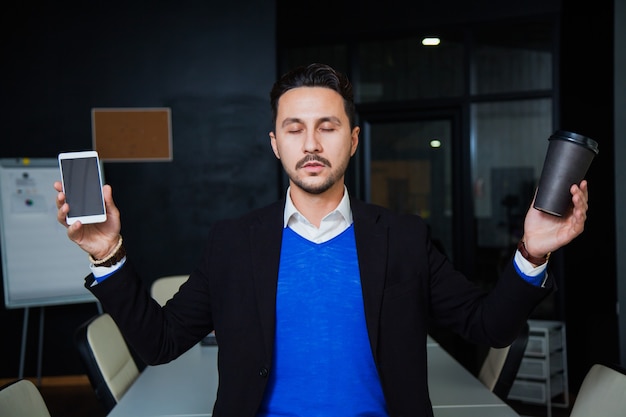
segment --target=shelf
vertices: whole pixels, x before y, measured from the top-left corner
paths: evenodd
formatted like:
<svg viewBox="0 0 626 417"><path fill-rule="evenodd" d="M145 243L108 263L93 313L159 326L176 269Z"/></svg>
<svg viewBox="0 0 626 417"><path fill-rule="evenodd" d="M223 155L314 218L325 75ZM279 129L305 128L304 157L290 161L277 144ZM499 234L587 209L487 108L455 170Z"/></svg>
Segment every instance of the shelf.
<svg viewBox="0 0 626 417"><path fill-rule="evenodd" d="M565 326L564 322L543 320L529 320L529 339L521 365L509 394L507 398L533 404L545 404L548 412L548 417L551 417L552 406L569 407L569 398ZM563 397L563 401L554 401L557 396Z"/></svg>

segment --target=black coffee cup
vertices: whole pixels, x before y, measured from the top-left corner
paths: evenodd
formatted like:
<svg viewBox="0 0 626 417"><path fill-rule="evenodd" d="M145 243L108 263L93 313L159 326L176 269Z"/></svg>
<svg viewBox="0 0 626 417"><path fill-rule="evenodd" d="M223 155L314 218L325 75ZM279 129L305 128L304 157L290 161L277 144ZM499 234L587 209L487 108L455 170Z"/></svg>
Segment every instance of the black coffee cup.
<svg viewBox="0 0 626 417"><path fill-rule="evenodd" d="M558 130L549 138L549 145L544 162L534 203L534 208L556 216L563 216L572 205L572 196L570 192L571 185L580 183L585 176L592 161L599 151L597 142L585 136L573 132Z"/></svg>

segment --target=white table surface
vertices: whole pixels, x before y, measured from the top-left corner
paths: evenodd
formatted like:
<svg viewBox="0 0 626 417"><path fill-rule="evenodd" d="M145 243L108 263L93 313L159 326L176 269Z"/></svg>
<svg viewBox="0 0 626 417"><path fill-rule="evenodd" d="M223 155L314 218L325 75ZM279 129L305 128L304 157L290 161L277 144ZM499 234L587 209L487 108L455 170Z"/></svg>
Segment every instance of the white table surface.
<svg viewBox="0 0 626 417"><path fill-rule="evenodd" d="M428 360L428 369L429 391L435 417L520 417L515 411L489 390L475 377L440 346L427 344Z"/></svg>
<svg viewBox="0 0 626 417"><path fill-rule="evenodd" d="M119 402L107 416L113 417L201 416L210 416L216 396L218 379L217 366L217 346L205 346L197 345L172 362L156 366L147 366Z"/></svg>
<svg viewBox="0 0 626 417"><path fill-rule="evenodd" d="M107 417L209 417L211 413L217 389L217 347L197 345L176 360L167 364L146 367L140 376ZM498 398L433 340L428 340L429 389L435 417L520 417L514 410Z"/></svg>

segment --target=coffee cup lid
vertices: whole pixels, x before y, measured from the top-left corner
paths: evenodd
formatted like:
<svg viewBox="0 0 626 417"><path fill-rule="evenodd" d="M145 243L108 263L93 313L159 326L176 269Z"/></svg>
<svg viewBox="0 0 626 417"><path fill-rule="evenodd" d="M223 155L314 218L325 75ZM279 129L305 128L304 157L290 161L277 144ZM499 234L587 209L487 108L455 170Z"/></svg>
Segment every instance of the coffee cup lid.
<svg viewBox="0 0 626 417"><path fill-rule="evenodd" d="M599 153L598 144L596 141L586 136L569 131L561 130L557 130L548 140L556 139L565 140L571 141L584 146L595 153L596 155Z"/></svg>

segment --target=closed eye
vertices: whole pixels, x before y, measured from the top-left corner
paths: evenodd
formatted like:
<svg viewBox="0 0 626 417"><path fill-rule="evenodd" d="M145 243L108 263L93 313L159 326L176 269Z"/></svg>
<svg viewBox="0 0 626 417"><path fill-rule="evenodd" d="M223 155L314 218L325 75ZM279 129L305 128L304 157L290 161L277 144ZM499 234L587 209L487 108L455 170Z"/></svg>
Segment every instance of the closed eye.
<svg viewBox="0 0 626 417"><path fill-rule="evenodd" d="M332 132L336 131L338 127L337 124L327 121L325 121L325 122L319 125L319 130L323 132Z"/></svg>

